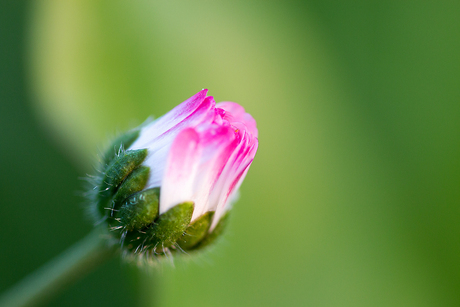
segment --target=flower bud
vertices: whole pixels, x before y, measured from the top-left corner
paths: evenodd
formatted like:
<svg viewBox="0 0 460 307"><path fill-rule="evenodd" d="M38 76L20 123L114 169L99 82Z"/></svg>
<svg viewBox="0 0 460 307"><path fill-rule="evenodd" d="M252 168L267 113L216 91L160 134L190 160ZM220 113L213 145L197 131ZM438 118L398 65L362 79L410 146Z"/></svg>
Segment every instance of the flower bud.
<svg viewBox="0 0 460 307"><path fill-rule="evenodd" d="M232 203L257 151L258 144L256 122L241 106L232 102L223 102L216 104L212 96L206 96L207 90L202 90L162 117L127 133L116 139L101 159L101 175L97 180L93 202L96 221L105 223L113 237L118 240L127 255L134 255L140 258L166 254L179 250L184 251L197 250L207 246L221 235L227 222Z"/></svg>

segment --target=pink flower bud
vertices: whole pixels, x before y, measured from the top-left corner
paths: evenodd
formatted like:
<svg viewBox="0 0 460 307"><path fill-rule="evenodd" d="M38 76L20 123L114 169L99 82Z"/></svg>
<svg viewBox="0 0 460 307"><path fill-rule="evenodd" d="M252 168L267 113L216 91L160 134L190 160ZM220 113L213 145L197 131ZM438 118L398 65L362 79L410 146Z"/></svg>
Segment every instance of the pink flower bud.
<svg viewBox="0 0 460 307"><path fill-rule="evenodd" d="M232 102L223 102L216 105L212 96L206 96L207 90L202 90L160 118L128 133L116 140L112 148L103 158L102 175L96 188L97 193L94 198L97 220L106 222L117 238L121 240L124 249L140 256L155 254L169 253L177 248L190 250L207 245L222 232L230 208L254 158L258 145L256 122L241 106ZM120 148L118 153L112 150Z"/></svg>

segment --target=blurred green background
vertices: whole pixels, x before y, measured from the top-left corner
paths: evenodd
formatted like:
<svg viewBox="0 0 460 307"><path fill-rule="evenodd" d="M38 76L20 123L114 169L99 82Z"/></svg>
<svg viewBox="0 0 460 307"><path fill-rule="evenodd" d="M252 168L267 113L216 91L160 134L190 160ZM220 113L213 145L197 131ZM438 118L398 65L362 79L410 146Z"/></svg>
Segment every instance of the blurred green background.
<svg viewBox="0 0 460 307"><path fill-rule="evenodd" d="M243 306L460 306L460 1L242 1L5 1L0 3L0 211L2 234L0 252L0 290L4 290L86 235L92 227L84 212L81 177L93 171L94 158L109 136L143 122L150 115L159 116L203 88L209 88L216 101L229 100L242 104L257 120L260 134L258 153L241 191L241 199L235 206L227 235L215 249L194 259L176 260L174 268L168 265L148 275L114 258L55 299L49 306Z"/></svg>

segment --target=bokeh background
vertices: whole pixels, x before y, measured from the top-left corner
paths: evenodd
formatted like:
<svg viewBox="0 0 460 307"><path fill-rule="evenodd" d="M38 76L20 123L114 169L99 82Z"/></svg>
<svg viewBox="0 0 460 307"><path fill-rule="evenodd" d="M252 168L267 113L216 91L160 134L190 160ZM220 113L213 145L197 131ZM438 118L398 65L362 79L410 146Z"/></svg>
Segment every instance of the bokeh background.
<svg viewBox="0 0 460 307"><path fill-rule="evenodd" d="M241 191L242 197L235 206L227 235L215 249L194 259L176 260L174 268L168 265L147 274L114 258L56 298L50 306L460 306L460 1L333 1L329 0L281 1L236 0L232 1L4 1L0 3L0 217L1 221L0 268L0 290L6 289L90 232L92 224L85 216L81 193L84 174L92 172L96 154L110 136L140 123L151 115L159 116L203 88L208 88L217 101L227 100L239 102L256 118L260 133L258 153Z"/></svg>

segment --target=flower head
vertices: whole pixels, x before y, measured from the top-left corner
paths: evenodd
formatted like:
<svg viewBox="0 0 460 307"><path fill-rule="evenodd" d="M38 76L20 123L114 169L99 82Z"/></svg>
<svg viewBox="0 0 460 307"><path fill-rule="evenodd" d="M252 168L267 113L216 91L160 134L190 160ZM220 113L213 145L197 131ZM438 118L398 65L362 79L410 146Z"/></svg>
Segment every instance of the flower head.
<svg viewBox="0 0 460 307"><path fill-rule="evenodd" d="M232 204L254 158L258 145L256 122L240 105L232 102L223 102L216 104L212 96L206 96L207 90L202 90L160 118L126 134L116 141L112 148L104 157L104 175L101 179L96 198L98 216L108 223L113 231L120 239L125 249L141 256L153 254L169 253L177 249L192 250L207 245L221 232ZM112 149L122 148L117 155Z"/></svg>

